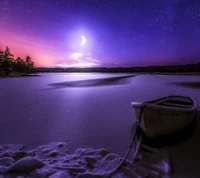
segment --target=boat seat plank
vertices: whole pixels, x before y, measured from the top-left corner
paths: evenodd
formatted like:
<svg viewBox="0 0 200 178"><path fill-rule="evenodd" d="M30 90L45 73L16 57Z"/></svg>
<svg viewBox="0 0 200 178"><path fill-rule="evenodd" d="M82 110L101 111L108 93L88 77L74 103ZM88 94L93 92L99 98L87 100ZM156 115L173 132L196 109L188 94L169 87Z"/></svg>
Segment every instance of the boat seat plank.
<svg viewBox="0 0 200 178"><path fill-rule="evenodd" d="M168 106L177 107L186 108L190 108L193 106L189 105L186 105L177 103L165 102L160 104L161 105Z"/></svg>

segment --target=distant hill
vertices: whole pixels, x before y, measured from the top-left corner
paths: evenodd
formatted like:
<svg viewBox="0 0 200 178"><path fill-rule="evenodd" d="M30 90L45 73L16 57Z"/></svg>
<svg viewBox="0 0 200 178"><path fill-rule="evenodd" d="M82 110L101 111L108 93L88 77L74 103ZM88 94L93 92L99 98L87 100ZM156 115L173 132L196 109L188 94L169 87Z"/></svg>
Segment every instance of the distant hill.
<svg viewBox="0 0 200 178"><path fill-rule="evenodd" d="M119 67L111 68L103 67L85 68L47 68L41 67L36 69L37 72L96 72L115 73L139 73L137 72L146 73L200 73L200 63L196 64L179 65L161 66L153 66L135 67Z"/></svg>

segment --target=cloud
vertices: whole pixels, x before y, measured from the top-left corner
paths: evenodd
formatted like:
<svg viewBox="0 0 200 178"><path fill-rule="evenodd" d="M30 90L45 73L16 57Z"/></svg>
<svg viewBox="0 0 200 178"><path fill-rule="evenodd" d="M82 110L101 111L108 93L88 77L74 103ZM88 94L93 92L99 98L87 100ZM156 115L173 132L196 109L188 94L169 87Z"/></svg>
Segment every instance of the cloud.
<svg viewBox="0 0 200 178"><path fill-rule="evenodd" d="M55 66L59 67L95 67L100 66L100 61L94 58L91 53L83 54L85 53L77 52L71 52L73 53L69 53L67 57L65 58L67 58L67 62L60 63Z"/></svg>
<svg viewBox="0 0 200 178"><path fill-rule="evenodd" d="M81 58L84 54L79 52L73 52L71 55L71 56L73 59L77 59Z"/></svg>
<svg viewBox="0 0 200 178"><path fill-rule="evenodd" d="M36 37L26 36L19 34L15 34L7 32L6 33L5 31L3 36L0 40L1 47L3 50L7 44L10 47L11 51L15 56L16 57L21 56L19 57L25 58L26 55L30 55L32 59L37 67L57 67L55 66L62 67L89 67L98 66L100 65L100 61L99 61L93 57L93 56L90 52L82 51L83 52L76 51L72 49L66 49L66 47L62 45L57 45L54 41L41 39Z"/></svg>

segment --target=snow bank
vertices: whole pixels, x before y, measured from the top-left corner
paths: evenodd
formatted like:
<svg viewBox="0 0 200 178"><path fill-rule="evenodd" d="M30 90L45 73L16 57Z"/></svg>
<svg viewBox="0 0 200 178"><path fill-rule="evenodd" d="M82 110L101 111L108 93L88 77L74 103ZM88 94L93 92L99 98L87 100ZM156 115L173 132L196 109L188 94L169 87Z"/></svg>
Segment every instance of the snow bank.
<svg viewBox="0 0 200 178"><path fill-rule="evenodd" d="M116 168L122 159L122 158L117 155L113 153L109 153L106 149L102 149L80 148L72 153L69 150L66 143L60 142L54 142L47 145L40 146L32 150L28 150L27 146L21 145L0 145L0 177L10 178L14 177L43 178L49 177L50 178L66 178L75 177L79 178L102 177L109 177L111 176L105 174L111 171ZM132 168L125 164L119 171L115 172L111 177L116 178L121 177L119 178L135 177L135 172Z"/></svg>

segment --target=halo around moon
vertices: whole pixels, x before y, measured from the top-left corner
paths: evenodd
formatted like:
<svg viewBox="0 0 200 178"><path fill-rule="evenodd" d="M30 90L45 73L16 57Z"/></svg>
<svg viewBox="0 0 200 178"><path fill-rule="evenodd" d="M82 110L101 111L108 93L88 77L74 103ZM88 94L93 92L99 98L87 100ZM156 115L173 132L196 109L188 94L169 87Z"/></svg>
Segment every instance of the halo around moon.
<svg viewBox="0 0 200 178"><path fill-rule="evenodd" d="M87 40L86 40L85 36L82 35L81 37L81 41L80 45L82 46L86 44Z"/></svg>

